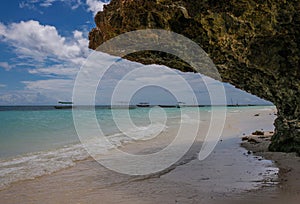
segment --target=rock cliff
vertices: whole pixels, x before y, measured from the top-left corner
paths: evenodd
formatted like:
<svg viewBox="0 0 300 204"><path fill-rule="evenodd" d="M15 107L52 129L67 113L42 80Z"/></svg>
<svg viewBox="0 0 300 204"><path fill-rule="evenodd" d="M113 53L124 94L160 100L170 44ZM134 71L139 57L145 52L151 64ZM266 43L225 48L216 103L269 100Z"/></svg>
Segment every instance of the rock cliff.
<svg viewBox="0 0 300 204"><path fill-rule="evenodd" d="M103 42L122 33L135 30L149 28L157 28L170 30L188 37L198 44L205 50L216 65L223 80L260 97L273 102L278 110L278 117L275 122L276 131L269 150L290 152L295 151L300 153L300 39L300 0L294 0L111 0L110 4L104 7L103 12L99 12L95 17L96 27L89 33L90 49L95 49ZM170 67L184 71L191 71L191 67L177 59L164 53L155 52L151 53L149 51L126 56L128 59L138 61L146 64L153 63L164 64Z"/></svg>

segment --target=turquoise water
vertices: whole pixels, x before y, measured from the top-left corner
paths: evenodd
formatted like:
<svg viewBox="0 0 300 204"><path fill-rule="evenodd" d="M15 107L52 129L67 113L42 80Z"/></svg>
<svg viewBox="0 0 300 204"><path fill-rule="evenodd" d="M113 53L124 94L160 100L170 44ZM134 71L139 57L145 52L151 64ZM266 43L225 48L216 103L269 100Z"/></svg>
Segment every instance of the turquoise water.
<svg viewBox="0 0 300 204"><path fill-rule="evenodd" d="M59 110L42 107L27 108L17 107L2 107L0 113L0 159L24 154L33 152L44 151L63 147L67 145L79 143L80 142L75 129L72 116L72 110ZM109 136L120 132L119 129L115 124L112 114L112 110L107 108L96 108L96 115L100 126L105 135ZM132 121L136 126L141 128L150 125L149 113L152 108L138 108L128 110ZM177 119L177 123L180 118L180 109L174 108L165 108L164 111L167 115L168 119L167 124L175 121L170 119ZM113 109L114 113L114 117L124 117L124 122L127 121L126 115L127 109ZM252 107L227 107L228 110L251 109L258 109L257 105ZM211 109L210 107L201 107L199 109L203 114ZM161 117L162 111L154 111L151 116ZM185 108L185 111L189 110L194 112L195 108L191 107L189 108ZM222 109L225 107L216 107ZM89 110L82 110L83 112Z"/></svg>
<svg viewBox="0 0 300 204"><path fill-rule="evenodd" d="M90 157L81 143L77 134L73 121L72 110L57 110L52 107L0 107L0 189L16 181L33 178L46 174L52 173L58 170L75 165L75 162ZM187 108L173 108L154 108L118 109L96 108L96 118L101 129L110 142L109 146L101 146L103 151L108 151L112 148L137 139L148 138L160 131L165 131L170 127L177 127L182 122L192 122L189 117L181 116L182 109L187 113L193 113L196 109L200 111L200 120L209 120L210 107L193 107ZM86 109L78 109L81 116L82 123L88 127L90 122L89 113L92 110ZM228 107L228 111L232 112L244 109L256 109L265 107ZM121 123L123 128L121 133L119 128L115 123L116 119ZM129 119L125 116L128 111L132 122L134 126L128 124ZM224 107L216 107L220 109L224 109ZM164 121L165 116L168 120ZM127 135L133 135L133 138Z"/></svg>
<svg viewBox="0 0 300 204"><path fill-rule="evenodd" d="M27 153L48 150L62 147L66 145L74 144L80 142L73 123L72 110L58 110L55 109L51 110L20 110L0 111L0 158L5 158ZM115 124L112 115L112 109L100 108L96 110L96 115L101 128L105 135L112 135L119 132L118 128ZM129 111L132 121L139 127L150 125L149 114L149 108L136 108ZM115 115L119 116L123 116L127 110L123 109L114 109ZM168 109L169 117L173 114L174 116L180 111L175 108L173 109Z"/></svg>
<svg viewBox="0 0 300 204"><path fill-rule="evenodd" d="M52 107L44 108L46 107L0 107L0 189L16 181L33 178L46 174L52 173L58 170L75 165L75 162L90 157L81 143L77 135L72 116L72 110L57 110ZM127 109L119 109L97 108L95 112L98 123L105 136L110 140L111 145L107 146L100 146L104 152L112 148L121 145L125 142L129 142L133 140L125 134L147 137L156 132L152 129L166 130L167 126L179 121L180 109L172 108L163 111L172 122L168 122L161 124L158 123L150 128L151 122L149 118L149 114L155 118L161 118L162 110L154 111L150 108L141 108L126 110ZM82 120L84 124L89 125L91 118L84 118L92 110L88 109L78 109L79 113L82 114ZM117 118L124 122L122 131L121 133L114 121ZM134 126L126 126L129 119L125 117L128 110Z"/></svg>
<svg viewBox="0 0 300 204"><path fill-rule="evenodd" d="M0 158L19 155L20 154L45 150L61 146L72 143L78 142L78 138L76 136L76 132L74 128L72 117L72 112L69 110L47 110L43 111L0 111Z"/></svg>

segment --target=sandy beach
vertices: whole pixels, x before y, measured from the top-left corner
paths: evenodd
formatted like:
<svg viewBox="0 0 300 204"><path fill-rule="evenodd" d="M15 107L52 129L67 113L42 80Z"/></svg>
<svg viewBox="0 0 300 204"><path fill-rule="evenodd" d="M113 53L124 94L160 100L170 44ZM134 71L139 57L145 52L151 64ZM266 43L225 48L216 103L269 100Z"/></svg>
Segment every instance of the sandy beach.
<svg viewBox="0 0 300 204"><path fill-rule="evenodd" d="M202 161L197 160L198 153L201 148L206 125L204 123L194 144L186 155L178 162L162 172L144 176L130 176L114 172L105 168L91 158L77 162L75 166L61 170L55 173L30 180L17 182L0 191L0 203L99 203L110 204L120 203L124 204L139 203L214 203L244 203L248 201L252 203L273 203L285 201L296 203L299 192L300 159L293 154L275 153L266 152L268 141L263 140L256 144L244 142L241 147L242 137L250 134L256 130L267 130L272 131L276 110L273 106L264 108L254 109L228 110L225 127L217 146L209 157ZM164 147L173 137L177 130L171 128L162 135L151 140L127 144L120 148L124 151L136 154L148 153Z"/></svg>
<svg viewBox="0 0 300 204"><path fill-rule="evenodd" d="M246 140L240 145L250 151L247 153L254 154L254 155L260 157L274 161L276 165L279 169L278 176L278 192L271 196L263 189L256 191L251 192L257 196L264 196L265 198L270 200L269 203L284 203L282 202L291 203L299 203L300 195L300 158L294 153L290 153L272 152L268 151L268 145L269 147L271 137L273 133L266 131L263 136L257 135L251 135L247 137L251 140Z"/></svg>
<svg viewBox="0 0 300 204"><path fill-rule="evenodd" d="M275 0L117 0L13 0L2 1L0 18L0 204L188 204L300 204L300 25L300 0L285 1Z"/></svg>

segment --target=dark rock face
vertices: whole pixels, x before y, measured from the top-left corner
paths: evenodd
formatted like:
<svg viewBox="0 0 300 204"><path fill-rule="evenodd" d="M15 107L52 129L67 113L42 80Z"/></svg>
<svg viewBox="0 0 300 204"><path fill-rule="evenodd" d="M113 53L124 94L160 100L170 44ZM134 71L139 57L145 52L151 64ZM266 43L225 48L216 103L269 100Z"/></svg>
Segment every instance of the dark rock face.
<svg viewBox="0 0 300 204"><path fill-rule="evenodd" d="M300 45L300 0L294 0L172 0L112 0L110 4L105 7L103 12L99 12L95 17L97 27L92 30L89 37L91 49L95 49L105 41L125 32L148 28L157 28L170 30L183 35L191 39L201 46L209 55L216 65L223 80L260 97L272 101L278 109L278 117L275 122L276 130L269 150L290 152L295 151L300 153ZM191 67L177 59L164 53L154 53L144 52L130 55L126 58L147 64L151 63L164 64L170 67L184 71L191 71Z"/></svg>

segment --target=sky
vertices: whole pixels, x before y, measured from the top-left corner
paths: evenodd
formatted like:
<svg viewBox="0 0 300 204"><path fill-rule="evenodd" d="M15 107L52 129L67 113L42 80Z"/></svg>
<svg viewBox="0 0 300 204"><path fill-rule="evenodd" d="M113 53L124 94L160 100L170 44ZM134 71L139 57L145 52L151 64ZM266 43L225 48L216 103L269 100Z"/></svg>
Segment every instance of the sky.
<svg viewBox="0 0 300 204"><path fill-rule="evenodd" d="M96 26L93 20L95 14L103 9L103 5L110 3L106 0L7 0L1 1L0 16L0 105L47 105L56 104L59 100L71 101L76 76L82 68L93 51L88 49L88 32ZM127 99L124 92L119 93L121 100L122 96L133 103L144 102L149 102L153 104L169 104L177 100L174 94L188 104L198 103L203 104L210 104L209 95L204 82L205 77L192 73L183 73L179 71L171 70L167 67L156 65L145 66L125 60L117 60L115 65L106 73L99 84L95 100L97 104L110 104L112 95L117 85L120 81L128 87L141 87L133 94L131 99ZM265 101L235 88L228 84L222 84L225 88L228 103L251 104L263 104ZM178 75L188 81L195 93L195 97L190 97L186 95L187 90L177 80ZM209 79L214 91L218 89L221 84ZM172 87L176 94L169 90L162 87ZM124 80L122 79L129 73L133 73ZM106 55L106 59L115 58ZM151 71L154 66L158 71Z"/></svg>

